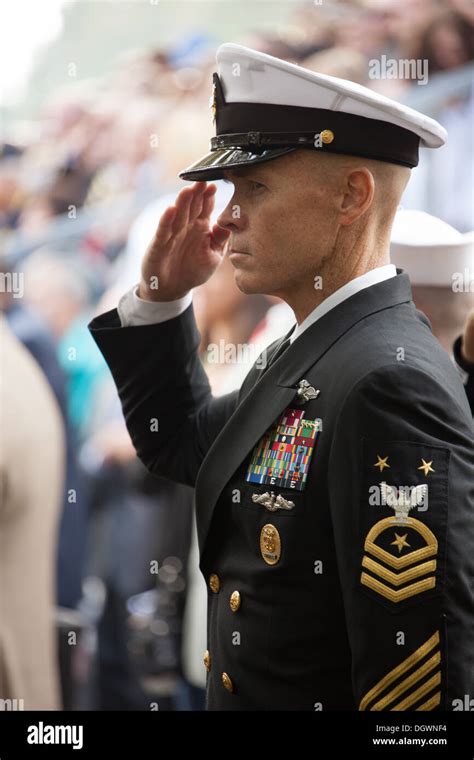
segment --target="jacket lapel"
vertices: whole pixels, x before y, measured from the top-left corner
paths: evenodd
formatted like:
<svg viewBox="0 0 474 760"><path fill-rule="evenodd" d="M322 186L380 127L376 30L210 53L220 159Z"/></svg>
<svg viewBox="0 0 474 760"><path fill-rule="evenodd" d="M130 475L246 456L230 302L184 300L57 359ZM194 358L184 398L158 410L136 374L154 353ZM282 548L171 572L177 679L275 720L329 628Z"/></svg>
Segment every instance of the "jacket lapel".
<svg viewBox="0 0 474 760"><path fill-rule="evenodd" d="M298 384L309 368L316 364L338 339L359 321L370 314L411 300L411 290L408 276L404 273L358 292L337 306L314 323L268 368L247 393L210 448L202 463L196 482L195 503L199 546L202 557L216 503L223 489L236 470L263 434L295 398Z"/></svg>

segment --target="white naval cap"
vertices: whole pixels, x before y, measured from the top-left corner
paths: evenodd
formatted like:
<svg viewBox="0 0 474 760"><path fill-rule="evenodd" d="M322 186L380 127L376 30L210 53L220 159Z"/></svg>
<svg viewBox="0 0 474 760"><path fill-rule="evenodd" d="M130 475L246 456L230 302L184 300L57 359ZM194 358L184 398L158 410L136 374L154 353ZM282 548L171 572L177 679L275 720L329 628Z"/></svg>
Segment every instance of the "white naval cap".
<svg viewBox="0 0 474 760"><path fill-rule="evenodd" d="M462 233L440 219L422 211L399 209L396 214L392 228L390 250L392 263L403 270L408 274L413 285L447 287L452 287L453 275L467 271L469 280L474 283L474 232Z"/></svg>
<svg viewBox="0 0 474 760"><path fill-rule="evenodd" d="M417 166L419 145L435 149L445 144L447 133L439 123L417 111L350 81L317 73L258 51L227 42L218 48L216 56L218 72L213 74L212 108L216 124L216 136L211 139L211 151L178 175L183 179L199 180L220 179L225 169L267 161L301 148L366 157L410 167Z"/></svg>

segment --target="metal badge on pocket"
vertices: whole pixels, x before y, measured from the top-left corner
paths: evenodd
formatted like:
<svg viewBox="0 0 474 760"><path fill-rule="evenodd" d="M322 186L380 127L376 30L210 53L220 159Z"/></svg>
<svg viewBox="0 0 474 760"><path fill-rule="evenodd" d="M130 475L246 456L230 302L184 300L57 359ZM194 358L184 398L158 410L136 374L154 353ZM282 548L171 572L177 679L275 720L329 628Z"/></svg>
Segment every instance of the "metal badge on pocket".
<svg viewBox="0 0 474 760"><path fill-rule="evenodd" d="M246 478L247 482L273 486L302 491L305 486L312 456L319 431L319 420L304 420L305 411L300 408L287 408L276 422L262 437L254 449L247 471Z"/></svg>

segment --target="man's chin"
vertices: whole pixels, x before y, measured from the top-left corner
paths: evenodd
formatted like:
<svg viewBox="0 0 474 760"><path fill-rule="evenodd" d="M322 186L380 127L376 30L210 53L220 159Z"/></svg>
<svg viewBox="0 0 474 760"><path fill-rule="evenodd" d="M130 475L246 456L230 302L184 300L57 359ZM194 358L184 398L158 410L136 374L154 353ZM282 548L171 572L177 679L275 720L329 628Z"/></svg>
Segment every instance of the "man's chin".
<svg viewBox="0 0 474 760"><path fill-rule="evenodd" d="M239 290L246 295L259 294L266 294L264 279L259 277L255 273L251 273L236 269L234 275L235 282Z"/></svg>

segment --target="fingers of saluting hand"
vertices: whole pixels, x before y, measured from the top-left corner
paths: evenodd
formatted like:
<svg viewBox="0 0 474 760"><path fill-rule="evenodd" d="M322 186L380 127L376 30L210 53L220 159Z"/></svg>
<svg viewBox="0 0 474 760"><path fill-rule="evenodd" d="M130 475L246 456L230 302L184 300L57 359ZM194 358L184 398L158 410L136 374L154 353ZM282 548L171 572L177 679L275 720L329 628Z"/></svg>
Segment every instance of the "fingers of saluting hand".
<svg viewBox="0 0 474 760"><path fill-rule="evenodd" d="M173 234L176 235L184 229L185 229L188 223L190 208L194 193L193 192L193 188L189 187L185 187L179 194L176 200L175 205L177 210L173 224Z"/></svg>
<svg viewBox="0 0 474 760"><path fill-rule="evenodd" d="M197 219L208 219L214 207L215 185L208 185L204 182L198 182L191 186L185 187L179 194L174 205L167 208L160 218L153 245L153 249L166 245L172 237L185 230L188 225Z"/></svg>
<svg viewBox="0 0 474 760"><path fill-rule="evenodd" d="M202 197L202 208L200 213L197 219L209 219L214 208L215 200L215 194L217 189L214 184L211 184L206 187Z"/></svg>
<svg viewBox="0 0 474 760"><path fill-rule="evenodd" d="M189 212L188 223L193 223L200 214L202 210L203 201L207 187L206 182L196 182L191 189L193 194L191 200L190 208Z"/></svg>
<svg viewBox="0 0 474 760"><path fill-rule="evenodd" d="M172 235L173 225L177 210L176 206L172 206L167 208L161 217L155 236L153 248L162 246L169 242Z"/></svg>

